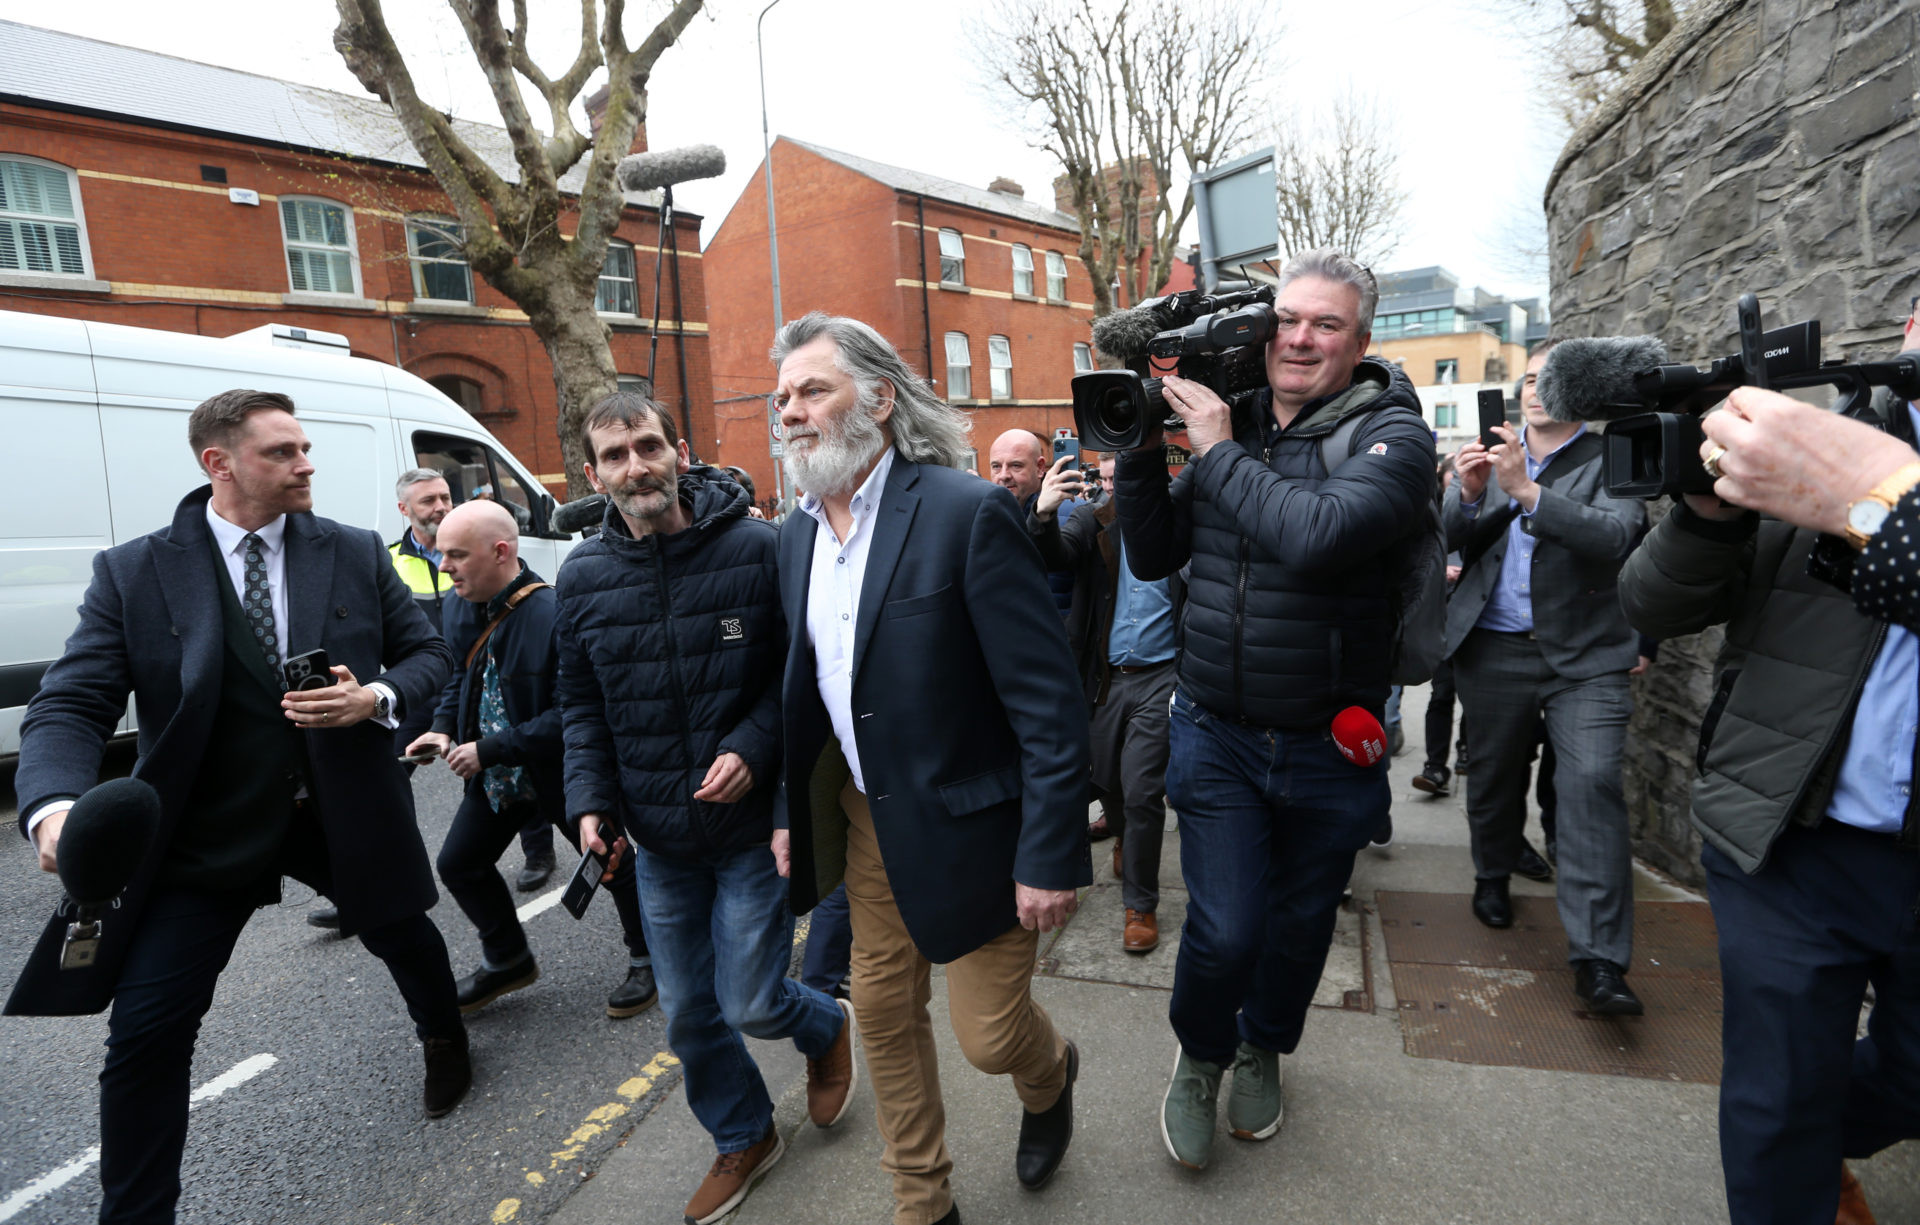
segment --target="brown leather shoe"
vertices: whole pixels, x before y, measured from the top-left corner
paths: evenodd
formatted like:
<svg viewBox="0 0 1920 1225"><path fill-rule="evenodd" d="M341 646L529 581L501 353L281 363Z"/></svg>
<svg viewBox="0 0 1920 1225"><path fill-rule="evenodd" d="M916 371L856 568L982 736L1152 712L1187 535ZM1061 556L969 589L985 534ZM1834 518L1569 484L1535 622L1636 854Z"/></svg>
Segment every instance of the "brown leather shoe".
<svg viewBox="0 0 1920 1225"><path fill-rule="evenodd" d="M740 1204L755 1184L768 1173L784 1152L784 1144L776 1127L770 1127L766 1137L747 1150L718 1155L695 1195L686 1206L683 1218L688 1225L709 1225L720 1220Z"/></svg>
<svg viewBox="0 0 1920 1225"><path fill-rule="evenodd" d="M807 1060L806 1071L808 1116L817 1127L830 1127L842 1118L851 1102L858 1075L858 1064L853 1054L854 1017L851 1003L840 999L839 1005L844 1017L842 1029L829 1050L819 1058Z"/></svg>
<svg viewBox="0 0 1920 1225"><path fill-rule="evenodd" d="M1861 1184L1843 1162L1841 1173L1841 1195L1834 1225L1876 1225L1875 1218L1867 1204Z"/></svg>
<svg viewBox="0 0 1920 1225"><path fill-rule="evenodd" d="M1157 947L1159 937L1156 914L1152 912L1143 912L1128 908L1125 912L1125 922L1123 932L1123 947L1127 952L1142 953L1150 951Z"/></svg>
<svg viewBox="0 0 1920 1225"><path fill-rule="evenodd" d="M1124 874L1122 857L1123 839L1115 837L1112 853L1112 868L1114 877L1119 880L1124 880Z"/></svg>

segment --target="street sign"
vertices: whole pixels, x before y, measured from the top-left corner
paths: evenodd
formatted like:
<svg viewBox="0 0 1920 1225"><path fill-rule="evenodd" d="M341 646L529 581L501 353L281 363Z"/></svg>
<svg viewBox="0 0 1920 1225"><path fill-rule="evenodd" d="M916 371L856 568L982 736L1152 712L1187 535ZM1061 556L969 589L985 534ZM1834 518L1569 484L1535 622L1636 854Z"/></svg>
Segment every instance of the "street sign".
<svg viewBox="0 0 1920 1225"><path fill-rule="evenodd" d="M777 459L784 458L784 435L779 413L771 398L769 398L767 408L768 415L769 451L771 457Z"/></svg>
<svg viewBox="0 0 1920 1225"><path fill-rule="evenodd" d="M1219 285L1222 269L1235 268L1275 258L1279 253L1275 150L1269 147L1193 176L1192 183L1203 287L1210 293Z"/></svg>

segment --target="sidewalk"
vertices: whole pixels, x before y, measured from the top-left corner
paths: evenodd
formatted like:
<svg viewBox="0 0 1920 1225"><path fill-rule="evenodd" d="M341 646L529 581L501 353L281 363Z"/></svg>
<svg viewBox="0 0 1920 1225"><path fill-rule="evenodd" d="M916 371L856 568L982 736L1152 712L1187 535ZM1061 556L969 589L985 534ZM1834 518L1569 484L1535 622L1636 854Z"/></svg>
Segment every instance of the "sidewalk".
<svg viewBox="0 0 1920 1225"><path fill-rule="evenodd" d="M1464 908L1472 878L1462 800L1425 797L1407 785L1420 763L1424 688L1406 693L1407 751L1393 763L1395 843L1360 853L1354 881L1356 913L1347 914L1301 1048L1286 1064L1286 1119L1280 1134L1263 1144L1234 1141L1222 1128L1211 1167L1197 1175L1175 1165L1164 1152L1156 1115L1176 1050L1165 1015L1182 909L1176 833L1169 831L1163 875L1162 945L1143 958L1119 950L1120 905L1107 842L1094 846L1095 882L1071 924L1045 947L1034 993L1082 1052L1073 1146L1055 1180L1039 1194L1022 1191L1011 1170L1020 1109L1010 1086L965 1064L946 1021L944 980L936 969L932 1009L941 1060L956 1201L968 1223L1268 1221L1418 1223L1518 1222L1591 1223L1726 1221L1716 1139L1716 1090L1709 1085L1459 1063L1407 1056L1374 895L1380 891L1459 894ZM755 1043L790 1148L783 1160L731 1218L735 1225L886 1225L892 1209L866 1077L846 1118L830 1132L806 1124L801 1061L789 1046ZM551 1219L559 1225L675 1221L713 1154L677 1090L637 1127L626 1143ZM1920 1221L1920 1148L1909 1144L1856 1167L1882 1225ZM1646 901L1692 900L1693 896L1643 871L1635 895ZM1514 879L1514 893L1550 896L1553 887Z"/></svg>

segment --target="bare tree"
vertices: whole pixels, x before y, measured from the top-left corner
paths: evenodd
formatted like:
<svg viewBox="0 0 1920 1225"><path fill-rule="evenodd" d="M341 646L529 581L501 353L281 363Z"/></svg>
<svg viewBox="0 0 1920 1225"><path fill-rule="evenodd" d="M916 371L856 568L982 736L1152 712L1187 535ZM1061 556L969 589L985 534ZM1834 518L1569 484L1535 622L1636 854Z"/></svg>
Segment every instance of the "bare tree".
<svg viewBox="0 0 1920 1225"><path fill-rule="evenodd" d="M700 10L704 0L676 0L639 46L629 47L623 28L627 0L580 0L580 46L572 64L556 78L536 66L527 48L528 0L512 0L512 29L505 25L498 0L448 0L484 73L512 146L516 176L510 180L488 163L456 129L453 119L422 100L378 0L335 0L340 17L333 44L361 84L387 104L457 213L460 242L470 266L524 311L550 356L559 404L558 428L572 493L586 493L577 428L589 404L617 386L608 330L594 309L594 295L609 239L619 221L626 199L616 180L616 164L628 151L646 111L646 89L653 66ZM570 110L591 77L604 66L610 93L597 135L582 134ZM558 180L591 154L576 200L564 200ZM521 89L529 86L546 107L549 130L541 131ZM563 234L559 222L568 211L577 215L573 234Z"/></svg>
<svg viewBox="0 0 1920 1225"><path fill-rule="evenodd" d="M1506 0L1505 8L1536 23L1544 21L1541 37L1554 80L1548 101L1570 127L1575 127L1613 91L1634 66L1666 38L1688 11L1692 0Z"/></svg>
<svg viewBox="0 0 1920 1225"><path fill-rule="evenodd" d="M1407 197L1400 187L1397 150L1391 129L1374 101L1351 91L1337 97L1323 110L1290 113L1277 124L1275 164L1280 247L1288 255L1330 245L1365 263L1378 263L1392 254L1404 233L1402 210Z"/></svg>
<svg viewBox="0 0 1920 1225"><path fill-rule="evenodd" d="M1271 63L1276 32L1263 7L1202 0L999 0L969 29L976 58L987 67L995 91L1007 99L1037 146L1051 153L1063 168L1082 235L1078 254L1092 279L1096 317L1152 296L1167 281L1180 233L1194 210L1189 176L1226 158L1258 131L1260 109L1254 97Z"/></svg>

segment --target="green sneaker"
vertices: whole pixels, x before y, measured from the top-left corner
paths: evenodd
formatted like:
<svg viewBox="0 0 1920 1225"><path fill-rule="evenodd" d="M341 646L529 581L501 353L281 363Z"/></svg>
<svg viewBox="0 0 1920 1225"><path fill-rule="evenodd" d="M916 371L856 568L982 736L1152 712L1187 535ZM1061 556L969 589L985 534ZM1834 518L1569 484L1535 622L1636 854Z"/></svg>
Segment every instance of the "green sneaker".
<svg viewBox="0 0 1920 1225"><path fill-rule="evenodd" d="M1171 1156L1183 1166L1197 1170L1205 1168L1210 1159L1216 1125L1217 1099L1223 1070L1219 1065L1191 1059L1182 1048L1178 1053L1170 1084L1163 1102L1161 1125L1163 1139Z"/></svg>
<svg viewBox="0 0 1920 1225"><path fill-rule="evenodd" d="M1245 1140L1263 1140L1277 1133L1283 1120L1282 1083L1283 1077L1279 1054L1241 1042L1232 1067L1233 1078L1227 1109L1229 1131L1234 1137Z"/></svg>

